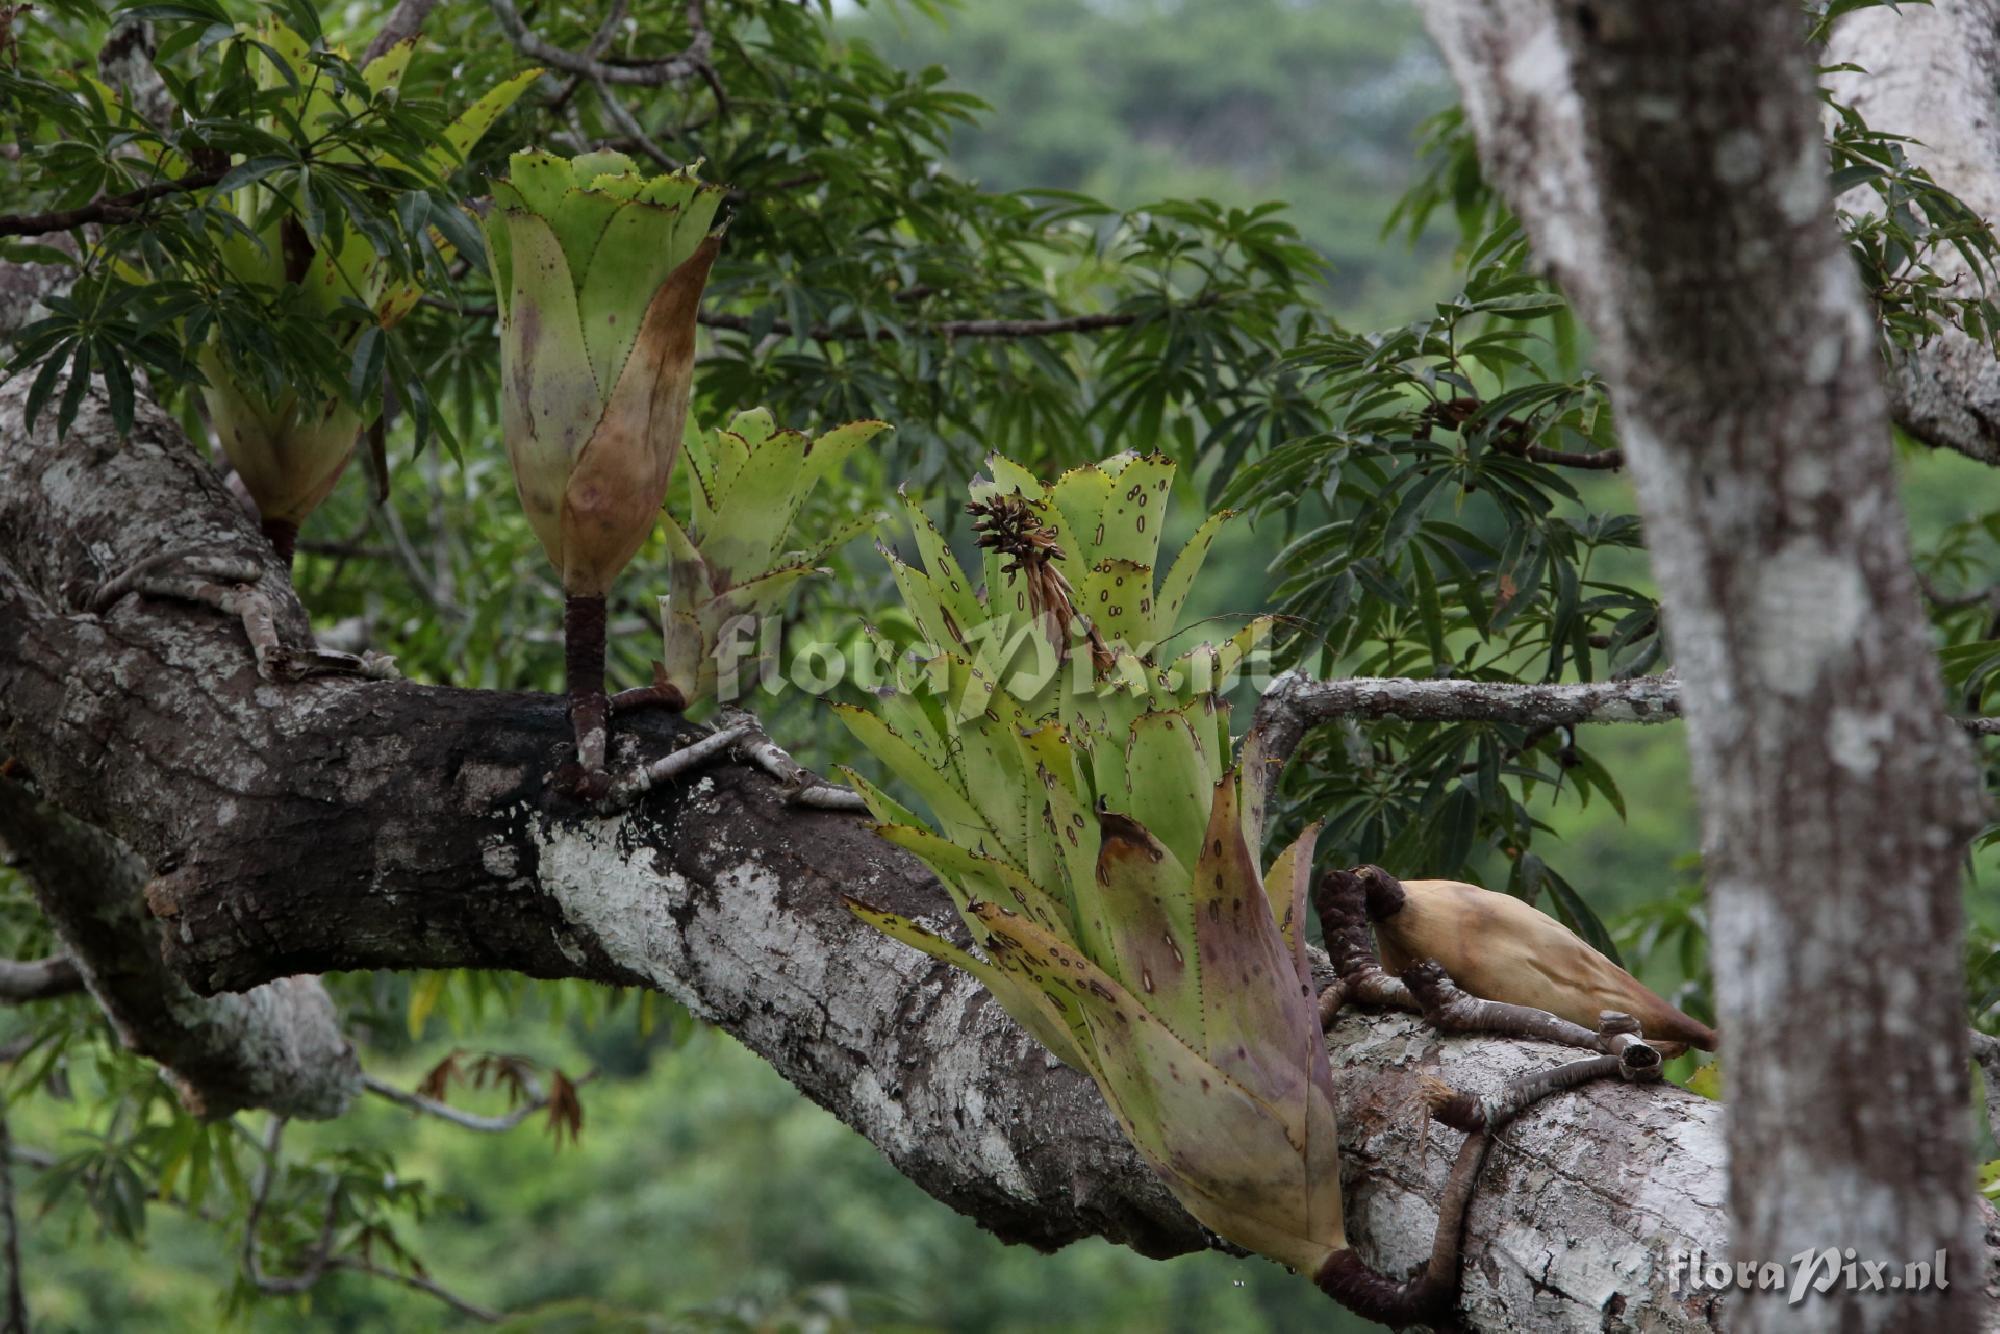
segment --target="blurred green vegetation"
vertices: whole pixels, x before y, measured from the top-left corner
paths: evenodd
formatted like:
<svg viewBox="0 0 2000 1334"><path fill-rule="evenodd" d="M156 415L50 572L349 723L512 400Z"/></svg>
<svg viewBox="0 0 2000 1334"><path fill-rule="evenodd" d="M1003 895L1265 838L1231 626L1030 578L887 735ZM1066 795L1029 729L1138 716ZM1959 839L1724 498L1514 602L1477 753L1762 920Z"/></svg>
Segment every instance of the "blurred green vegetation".
<svg viewBox="0 0 2000 1334"><path fill-rule="evenodd" d="M934 21L899 5L854 15L845 25L903 66L940 65L956 85L979 95L994 111L954 132L949 160L990 189L1058 188L1083 191L1125 208L1160 199L1206 197L1237 204L1283 199L1303 237L1330 260L1334 314L1355 328L1407 318L1423 297L1450 287L1449 247L1436 237L1413 249L1381 242L1382 227L1412 177L1418 124L1452 100L1448 80L1411 6L1390 0L1017 0L1004 5L969 3Z"/></svg>

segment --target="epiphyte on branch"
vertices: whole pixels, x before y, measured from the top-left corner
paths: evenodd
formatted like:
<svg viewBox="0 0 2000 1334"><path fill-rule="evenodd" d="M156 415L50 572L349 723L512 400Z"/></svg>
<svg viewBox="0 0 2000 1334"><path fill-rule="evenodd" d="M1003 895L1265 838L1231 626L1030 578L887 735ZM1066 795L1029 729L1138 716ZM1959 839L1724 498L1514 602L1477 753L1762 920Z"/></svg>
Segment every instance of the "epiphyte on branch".
<svg viewBox="0 0 2000 1334"><path fill-rule="evenodd" d="M342 399L282 385L274 387L221 341L219 329L200 350L204 402L222 449L258 507L267 534L288 562L299 525L327 498L354 453L362 422L359 411ZM414 308L424 289L417 275L393 272L372 237L350 228L340 235L309 236L299 213L318 204L302 199L303 185L278 185L283 176L267 172L264 178L235 186L226 203L241 226L224 234L220 250L231 279L249 289L295 295L336 331L343 373L366 337L378 340ZM291 124L316 128L333 118L361 115L373 99L394 97L413 53L414 37L390 47L362 70L364 85L337 89L329 80L299 77L310 65L307 38L269 17L257 25L259 82L268 98L290 90L283 113ZM444 141L430 149L422 165L433 175L446 175L542 71L532 68L494 87L444 130ZM454 251L443 234L426 227L443 263ZM282 135L286 124L275 113L264 118L264 130ZM291 191L290 207L272 207L283 190ZM403 164L386 160L378 165L394 170Z"/></svg>
<svg viewBox="0 0 2000 1334"><path fill-rule="evenodd" d="M852 451L893 428L878 419L852 422L815 437L777 428L771 413L761 408L738 413L725 428L688 434L684 447L691 478L691 511L684 524L668 513L662 522L668 545L670 593L661 601L665 677L681 689L691 707L717 697L719 664L741 640L758 641L759 620L777 608L798 581L820 571L818 563L833 549L879 522L883 515L868 511L802 544L792 530L797 511L822 481L836 474Z"/></svg>
<svg viewBox="0 0 2000 1334"><path fill-rule="evenodd" d="M696 180L691 168L648 179L621 153L590 153L569 160L531 149L512 156L507 179L493 181L494 206L484 223L501 317L501 421L519 495L531 526L560 574L566 599L567 674L582 793L599 798L609 790L605 759L608 706L604 690L604 599L615 578L652 533L687 426L700 298L721 241L712 224L724 191Z"/></svg>

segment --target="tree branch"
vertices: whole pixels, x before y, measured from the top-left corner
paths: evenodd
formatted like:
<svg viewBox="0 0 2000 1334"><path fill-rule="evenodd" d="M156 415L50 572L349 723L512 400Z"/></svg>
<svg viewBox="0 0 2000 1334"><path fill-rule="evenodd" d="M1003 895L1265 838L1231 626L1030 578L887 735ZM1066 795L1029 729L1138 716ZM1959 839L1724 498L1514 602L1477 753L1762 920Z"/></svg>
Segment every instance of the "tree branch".
<svg viewBox="0 0 2000 1334"><path fill-rule="evenodd" d="M261 1147L264 1155L244 1225L242 1260L245 1275L258 1290L273 1295L295 1295L313 1289L329 1267L338 1217L338 1188L329 1189L319 1235L299 1271L291 1275L273 1276L262 1270L260 1224L278 1175L286 1118L273 1116Z"/></svg>
<svg viewBox="0 0 2000 1334"><path fill-rule="evenodd" d="M0 1003L17 1004L66 996L84 990L83 977L72 959L66 956L55 956L46 959L31 961L0 960Z"/></svg>
<svg viewBox="0 0 2000 1334"><path fill-rule="evenodd" d="M1420 721L1487 721L1545 727L1614 722L1651 723L1674 720L1680 716L1680 683L1671 675L1644 676L1622 681L1541 685L1451 679L1353 678L1318 681L1293 670L1280 676L1260 699L1253 725L1265 739L1264 758L1282 765L1311 727L1342 717Z"/></svg>
<svg viewBox="0 0 2000 1334"><path fill-rule="evenodd" d="M23 386L0 386L0 742L66 810L113 831L157 871L146 890L169 967L206 994L337 968L478 967L658 988L730 1033L875 1144L912 1181L1005 1239L1049 1248L1100 1235L1158 1257L1212 1245L1130 1147L1087 1078L1057 1065L968 977L878 935L839 905L843 891L957 934L946 896L925 868L849 815L798 808L761 768L731 761L666 785L609 819L567 805L548 782L570 739L560 698L336 679L263 683L237 623L201 608L128 597L96 616L88 611L96 587L157 551L190 549L271 563L271 552L171 422L144 401L130 439L119 446L101 390L87 395L67 443L21 425ZM1664 1330L1711 1329L1717 1309L1672 1288L1671 1253L1721 1247L1719 1107L1678 1091L1601 1088L1536 1109L1511 1132L1479 1185L1465 1243L1467 1319L1482 1329L1598 1322L1611 1304ZM1564 1054L1532 1043L1438 1038L1406 1018L1343 1015L1333 1035L1352 1236L1378 1267L1422 1262L1455 1146L1428 1134L1416 1098L1425 1073L1479 1095ZM647 712L620 720L621 761L664 755L691 727ZM281 635L306 636L304 616L287 594L274 608Z"/></svg>
<svg viewBox="0 0 2000 1334"><path fill-rule="evenodd" d="M527 1083L528 1099L501 1116L486 1116L464 1111L439 1100L403 1090L364 1072L362 1079L366 1091L413 1112L449 1122L462 1128L483 1133L504 1133L516 1128L531 1117L546 1110L550 1104L550 1096L535 1083ZM597 1078L597 1072L593 1071L572 1082L571 1088L580 1088Z"/></svg>
<svg viewBox="0 0 2000 1334"><path fill-rule="evenodd" d="M423 24L439 0L400 0L366 48L359 64L364 68L399 43L417 38Z"/></svg>
<svg viewBox="0 0 2000 1334"><path fill-rule="evenodd" d="M177 179L159 182L118 195L104 197L73 209L36 214L0 215L0 236L26 236L68 231L87 224L132 222L143 216L143 206L158 199L213 186L223 178L225 168L191 172Z"/></svg>
<svg viewBox="0 0 2000 1334"><path fill-rule="evenodd" d="M97 999L125 1045L169 1068L185 1105L197 1115L222 1116L246 1107L267 1107L319 1120L343 1113L357 1086L357 1066L326 992L311 978L281 977L241 994L199 998L162 964L159 927L145 915L143 864L126 846L35 798L17 781L0 779L0 838L18 859L43 911L72 955L71 968Z"/></svg>
<svg viewBox="0 0 2000 1334"><path fill-rule="evenodd" d="M684 10L693 35L687 48L672 56L629 64L606 62L590 54L573 52L550 44L528 28L512 0L488 0L503 32L522 54L546 66L583 77L601 84L656 87L682 82L701 73L713 48L713 38L706 25L701 0L689 0Z"/></svg>

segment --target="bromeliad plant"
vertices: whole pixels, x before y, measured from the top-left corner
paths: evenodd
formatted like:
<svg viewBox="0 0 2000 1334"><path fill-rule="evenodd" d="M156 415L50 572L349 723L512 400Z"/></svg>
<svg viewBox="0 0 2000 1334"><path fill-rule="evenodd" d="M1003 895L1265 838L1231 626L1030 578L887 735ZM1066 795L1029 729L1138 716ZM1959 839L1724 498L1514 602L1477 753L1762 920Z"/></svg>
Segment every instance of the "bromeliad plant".
<svg viewBox="0 0 2000 1334"><path fill-rule="evenodd" d="M1312 1275L1348 1251L1343 1228L1332 1087L1305 950L1306 891L1315 831L1309 830L1265 869L1259 863L1267 768L1236 768L1221 680L1270 624L1260 621L1226 644L1197 646L1166 667L1156 646L1173 625L1223 515L1208 521L1162 582L1152 573L1174 468L1164 459L1123 457L1073 472L1047 488L1000 459L972 502L985 553L986 589L975 594L935 527L913 514L925 570L894 564L908 611L933 642L900 689L882 691L873 710L841 710L852 731L930 806L934 825L856 777L882 836L922 857L947 887L980 953L962 948L909 920L850 900L852 910L887 934L972 973L1053 1053L1094 1079L1127 1135L1195 1217L1228 1239ZM1053 653L1058 671L1030 672L1017 630L1025 626Z"/></svg>
<svg viewBox="0 0 2000 1334"><path fill-rule="evenodd" d="M236 225L221 247L229 278L244 287L300 303L331 332L336 360L360 396L381 371L385 335L414 308L424 289L423 271L395 252L394 238L352 229L336 234L325 225L326 208L311 184L315 169L323 182L356 165L353 149L333 148L322 164L298 164L279 154L237 163L217 186ZM205 405L223 450L259 509L266 534L288 561L299 526L323 502L352 458L363 422L355 402L319 388L278 383L253 368L254 350L225 347L218 330L198 351ZM272 19L254 30L265 114L258 123L275 138L288 130L323 135L332 126L366 116L376 103L394 102L416 40L397 43L367 65L358 81L330 78L305 37ZM443 139L410 164L386 157L369 165L384 182L417 183L446 175L539 74L531 69L491 89L445 129ZM426 193L404 192L403 222L420 250L427 245L439 271L455 251L444 229L470 235L470 221L432 206Z"/></svg>
<svg viewBox="0 0 2000 1334"><path fill-rule="evenodd" d="M1343 980L1323 999L1314 988L1304 935L1315 826L1260 868L1265 808L1285 747L1254 729L1234 747L1223 692L1245 653L1271 629L1266 617L1219 644L1198 644L1170 662L1162 652L1224 514L1210 518L1160 581L1153 575L1173 466L1163 459L1120 456L1045 485L1000 458L969 504L984 553L985 586L975 594L939 531L911 506L921 570L889 556L908 611L926 638L870 709L841 708L846 725L929 806L928 821L850 771L882 837L925 860L949 892L977 953L899 915L850 899L849 909L884 933L974 975L1045 1047L1093 1079L1130 1140L1192 1215L1224 1238L1309 1275L1329 1295L1368 1317L1402 1327L1447 1316L1458 1287L1458 1233L1492 1131L1541 1095L1614 1071L1628 1078L1656 1077L1659 1059L1626 1015L1604 1015L1597 1034L1506 997L1469 1001L1431 961L1403 976L1435 1023L1576 1042L1607 1054L1516 1080L1496 1101L1475 1099L1438 1084L1425 1092L1435 1118L1468 1134L1447 1186L1430 1264L1402 1282L1371 1271L1345 1239L1333 1091L1321 1020L1355 984L1357 998L1390 999L1368 939L1359 886L1375 870L1329 877L1357 893L1319 905Z"/></svg>
<svg viewBox="0 0 2000 1334"><path fill-rule="evenodd" d="M803 549L792 546L795 514L824 479L836 475L845 459L857 448L891 429L887 423L869 419L846 424L814 439L795 431L777 429L772 414L761 408L739 413L726 428L690 435L684 445L691 475L692 512L685 528L670 515L663 520L670 560L670 594L662 599L665 679L683 692L690 707L717 699L719 665L744 638L757 639L757 622L776 607L799 580L818 571L824 555L884 517L870 512Z"/></svg>
<svg viewBox="0 0 2000 1334"><path fill-rule="evenodd" d="M605 767L609 705L604 689L605 597L616 576L644 544L660 511L687 422L700 297L721 241L711 228L724 191L696 180L691 168L647 179L620 153L594 153L567 159L532 150L511 157L508 178L493 182L493 207L485 222L502 332L501 400L503 429L522 507L561 579L566 601L566 670L579 769L573 784L584 796L601 797L610 789Z"/></svg>

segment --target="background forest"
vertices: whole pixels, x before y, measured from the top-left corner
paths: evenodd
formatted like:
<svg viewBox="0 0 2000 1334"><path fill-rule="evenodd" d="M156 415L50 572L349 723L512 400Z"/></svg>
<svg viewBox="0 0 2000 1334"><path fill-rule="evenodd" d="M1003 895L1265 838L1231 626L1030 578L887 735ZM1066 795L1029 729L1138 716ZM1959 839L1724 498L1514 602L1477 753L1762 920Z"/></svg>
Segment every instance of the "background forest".
<svg viewBox="0 0 2000 1334"><path fill-rule="evenodd" d="M1001 1246L891 1170L869 1144L805 1101L759 1060L658 997L458 975L371 978L342 993L370 1042L369 1073L409 1088L458 1048L515 1052L576 1077L595 1070L574 1144L534 1120L505 1135L477 1135L375 1101L335 1124L292 1128L291 1149L342 1155L358 1175L392 1166L400 1220L381 1244L407 1246L440 1281L539 1329L1281 1330L1335 1327L1324 1298L1269 1266L1206 1253L1160 1264L1098 1241L1049 1257ZM1391 329L1428 316L1465 284L1466 256L1448 156L1423 156L1452 91L1410 7L1390 0L1020 0L999 5L842 8L831 22L833 42L909 72L941 66L966 118L948 125L944 172L989 191L1077 191L1121 210L1206 199L1217 215L1274 200L1326 271L1291 255L1274 301L1315 303L1327 323L1308 335L1273 315L1271 343L1313 339L1337 366L1335 330ZM1337 796L1358 812L1341 845L1409 873L1452 870L1500 889L1530 873L1594 931L1600 920L1636 972L1695 1013L1706 1013L1695 812L1678 728L1601 728L1552 742L1516 795L1538 828L1529 854L1471 799ZM539 596L533 544L453 545L450 530L520 524L489 423L444 409L440 424L458 439L418 454L380 510L357 484L342 486L303 545L297 581L319 624L382 640L412 675L478 685L551 686L561 648ZM134 1198L114 1180L85 1189L25 1173L27 1267L37 1318L45 1329L214 1329L222 1308L239 1329L424 1329L451 1323L445 1307L390 1285L337 1277L294 1303L253 1303L228 1286L234 1234ZM1115 416L1202 443L1192 490L1262 509L1211 557L1206 616L1279 606L1323 627L1340 621L1343 593L1315 581L1312 535L1333 514L1332 484L1281 510L1242 472L1293 436L1281 401L1241 432L1136 398ZM1577 634L1608 654L1648 652L1646 567L1623 474L1593 469L1568 475L1560 503L1594 585L1628 590ZM1977 501L1984 471L1955 453L1902 451L1916 550L1941 587L1976 586L2000 531ZM968 476L981 434L947 412L903 419L862 495L832 502L852 515L882 502L898 483L939 496ZM796 410L823 425L913 400L920 367L875 374L859 360L811 379L820 400ZM1017 416L982 422L986 444L1036 437L1043 467L1101 454L1102 421L1074 422L1026 391ZM121 1134L83 1097L24 1101L11 1118L15 1141L57 1153ZM833 627L893 600L873 553L857 540L799 623ZM795 694L757 703L772 734L815 768L855 757L826 715ZM792 371L752 319L744 344L715 353L714 393L750 401ZM1409 627L1334 644L1333 662L1384 674L1417 666L1402 640L1424 640L1415 611ZM142 1076L78 1042L61 1078L85 1092ZM1018 263L1065 293L1089 289L1091 261L1022 248ZM794 273L790 321L841 323L847 310ZM1974 877L1975 974L1990 964L2000 911ZM445 8L431 34L446 49L484 30L484 5ZM438 383L468 374L491 323L470 314L465 367L441 357ZM642 621L624 634L625 672L657 649ZM1380 832L1414 821L1443 845L1405 845ZM1389 789L1401 759L1344 769ZM1975 690L1994 659L1961 655L1960 681ZM1501 522L1472 502L1453 522L1498 533ZM506 1100L493 1089L464 1095L465 1106L498 1113ZM1014 370L993 363L981 392L997 396ZM720 270L715 291L726 301L745 278ZM1168 547L1193 527L1192 493ZM32 915L17 895L4 933ZM1415 186L1436 211L1398 205ZM1558 363L1578 364L1551 324Z"/></svg>

